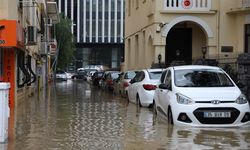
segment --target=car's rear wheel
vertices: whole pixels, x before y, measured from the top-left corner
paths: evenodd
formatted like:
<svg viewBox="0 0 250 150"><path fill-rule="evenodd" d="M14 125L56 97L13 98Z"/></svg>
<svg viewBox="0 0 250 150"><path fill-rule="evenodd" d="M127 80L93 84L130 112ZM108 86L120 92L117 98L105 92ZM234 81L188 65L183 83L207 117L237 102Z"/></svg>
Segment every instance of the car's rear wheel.
<svg viewBox="0 0 250 150"><path fill-rule="evenodd" d="M127 91L126 93L128 103L129 102L130 102L129 96Z"/></svg>
<svg viewBox="0 0 250 150"><path fill-rule="evenodd" d="M139 107L143 107L142 106L139 95L137 93L137 104Z"/></svg>
<svg viewBox="0 0 250 150"><path fill-rule="evenodd" d="M169 124L173 124L173 120L172 111L170 107L168 110L168 122Z"/></svg>

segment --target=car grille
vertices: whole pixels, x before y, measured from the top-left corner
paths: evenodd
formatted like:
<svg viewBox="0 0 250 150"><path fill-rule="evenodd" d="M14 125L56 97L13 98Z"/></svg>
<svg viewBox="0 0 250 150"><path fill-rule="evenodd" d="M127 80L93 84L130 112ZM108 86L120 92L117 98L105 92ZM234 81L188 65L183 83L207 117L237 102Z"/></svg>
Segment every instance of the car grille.
<svg viewBox="0 0 250 150"><path fill-rule="evenodd" d="M231 124L236 120L240 113L240 111L235 108L223 108L219 107L217 108L200 108L196 109L193 113L194 115L200 123L205 124ZM227 118L204 118L204 112L210 112L208 111L215 112L231 112L231 117Z"/></svg>
<svg viewBox="0 0 250 150"><path fill-rule="evenodd" d="M195 103L206 103L211 104L213 102L211 101L195 101ZM220 103L235 103L235 101L220 101Z"/></svg>

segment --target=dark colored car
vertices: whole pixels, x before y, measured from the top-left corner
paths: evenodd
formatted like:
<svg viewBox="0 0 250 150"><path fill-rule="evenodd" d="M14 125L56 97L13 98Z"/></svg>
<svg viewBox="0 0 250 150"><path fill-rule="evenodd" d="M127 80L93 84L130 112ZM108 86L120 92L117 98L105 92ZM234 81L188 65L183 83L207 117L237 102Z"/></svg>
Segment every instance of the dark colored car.
<svg viewBox="0 0 250 150"><path fill-rule="evenodd" d="M98 86L99 86L99 82L103 76L104 75L104 71L98 71L94 73L92 77L92 81L93 85Z"/></svg>
<svg viewBox="0 0 250 150"><path fill-rule="evenodd" d="M87 71L83 70L80 70L70 78L75 79L85 79L86 80L87 75Z"/></svg>

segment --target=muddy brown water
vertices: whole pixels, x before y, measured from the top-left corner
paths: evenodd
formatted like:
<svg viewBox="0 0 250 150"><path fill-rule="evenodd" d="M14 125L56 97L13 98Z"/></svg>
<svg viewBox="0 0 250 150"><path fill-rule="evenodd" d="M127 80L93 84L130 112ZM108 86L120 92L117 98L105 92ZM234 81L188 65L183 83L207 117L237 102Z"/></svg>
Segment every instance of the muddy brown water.
<svg viewBox="0 0 250 150"><path fill-rule="evenodd" d="M250 125L243 128L196 128L180 127L168 125L165 120L155 116L149 108L138 108L135 104L129 103L125 99L107 92L91 86L87 83L78 80L74 82L70 80L66 82L58 82L54 85L52 84L47 90L47 92L41 92L39 96L35 95L29 98L27 97L24 102L18 105L14 113L11 113L9 128L9 136L7 144L0 144L0 150L173 150L197 150L202 149L221 150L250 149Z"/></svg>

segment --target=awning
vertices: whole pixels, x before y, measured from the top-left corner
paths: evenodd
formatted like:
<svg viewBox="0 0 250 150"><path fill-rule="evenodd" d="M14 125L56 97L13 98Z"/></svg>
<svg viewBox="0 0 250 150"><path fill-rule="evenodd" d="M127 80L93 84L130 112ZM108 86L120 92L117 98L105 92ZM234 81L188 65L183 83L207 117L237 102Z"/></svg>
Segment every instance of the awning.
<svg viewBox="0 0 250 150"><path fill-rule="evenodd" d="M48 18L51 18L53 22L54 23L52 24L57 23L60 21L58 10L57 3L56 2L48 1L47 4L47 10Z"/></svg>

